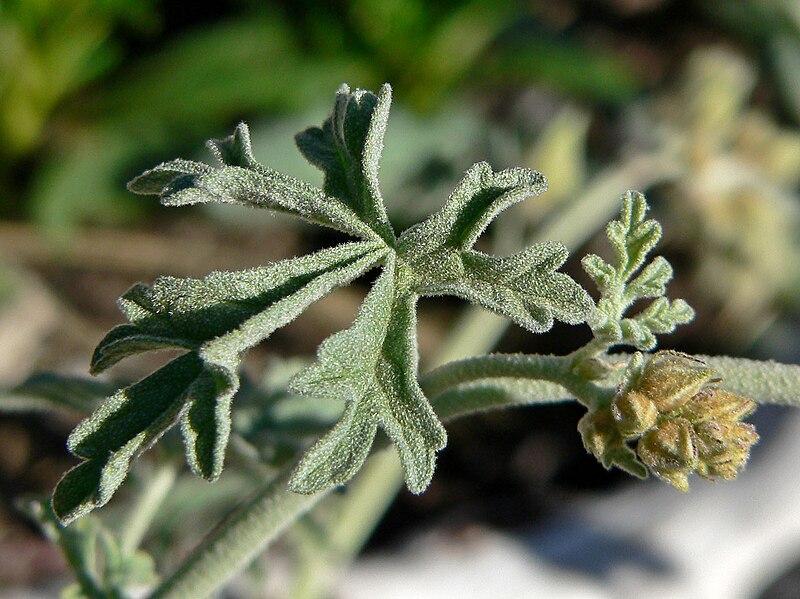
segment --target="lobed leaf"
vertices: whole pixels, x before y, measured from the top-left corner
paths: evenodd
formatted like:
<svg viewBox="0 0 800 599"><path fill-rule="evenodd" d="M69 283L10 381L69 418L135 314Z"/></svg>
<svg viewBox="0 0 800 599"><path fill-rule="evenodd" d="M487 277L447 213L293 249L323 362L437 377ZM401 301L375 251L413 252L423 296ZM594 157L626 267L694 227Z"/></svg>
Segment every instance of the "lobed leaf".
<svg viewBox="0 0 800 599"><path fill-rule="evenodd" d="M205 356L211 353L235 354L257 344L274 331L292 320L309 305L337 287L345 285L370 268L383 257L384 251L378 243L353 242L300 257L245 271L212 273L203 279L160 278L151 286L136 284L120 298L119 305L131 324L119 325L110 331L94 351L91 367L93 373L101 372L129 355L162 348L176 348L200 351L202 347Z"/></svg>
<svg viewBox="0 0 800 599"><path fill-rule="evenodd" d="M242 122L231 137L220 140L211 140L208 145L212 152L223 164L219 169L202 163L180 159L163 163L143 173L128 183L128 189L134 193L159 196L165 206L178 206L212 202L229 203L268 209L294 215L364 239L376 239L375 234L368 223L364 222L356 212L338 198L328 196L317 188L297 179L260 165L253 158L248 127Z"/></svg>
<svg viewBox="0 0 800 599"><path fill-rule="evenodd" d="M586 255L582 261L583 268L596 284L601 293L601 297L589 320L595 336L610 344L627 344L642 350L654 349L657 344L656 334L673 332L677 325L689 322L695 316L693 311L683 299L671 302L665 297L666 287L673 275L672 267L665 258L658 256L643 268L648 255L661 237L661 227L655 220L645 220L647 205L642 193L628 191L623 198L619 220L613 221L607 226L607 235L613 247L616 258L616 266L612 266L596 255ZM649 306L632 318L625 318L624 314L633 303L642 298L656 298Z"/></svg>
<svg viewBox="0 0 800 599"><path fill-rule="evenodd" d="M436 248L444 247L461 251L469 250L491 221L501 212L510 206L532 196L541 195L547 188L546 179L540 172L524 168L514 168L495 173L487 163L481 162L476 164L467 171L440 211L404 232L399 241L398 248L400 253L411 258L429 253Z"/></svg>
<svg viewBox="0 0 800 599"><path fill-rule="evenodd" d="M391 102L391 86L384 84L377 95L369 91L358 89L352 91L344 84L337 93L333 112L320 127L312 127L298 134L295 139L302 154L325 173L324 191L329 195L337 198L345 204L383 240L390 245L394 245L395 235L387 216L379 186L378 175L379 165Z"/></svg>
<svg viewBox="0 0 800 599"><path fill-rule="evenodd" d="M317 361L294 377L289 386L296 393L315 397L341 399L347 402L343 417L335 427L306 453L291 478L290 489L302 493L313 493L345 482L356 473L368 454L379 426L395 444L403 465L407 487L414 493L420 493L427 487L433 474L436 452L446 445L446 433L417 383L417 357L415 326L416 297L396 284L396 265L391 261L366 298L352 326L328 339L320 346Z"/></svg>
<svg viewBox="0 0 800 599"><path fill-rule="evenodd" d="M549 242L532 246L517 254L506 257L492 256L473 251L464 252L461 256L465 274L455 281L449 281L422 289L423 293L432 295L443 294L455 295L507 317L519 325L533 332L542 332L550 329L555 318L573 324L584 322L593 306L593 302L584 289L567 275L556 271L565 261L568 255L565 247L559 243Z"/></svg>
<svg viewBox="0 0 800 599"><path fill-rule="evenodd" d="M530 196L539 194L547 187L544 177L536 171L519 168L494 173L487 163L478 163L470 169L439 212L403 233L398 241L398 253L412 273L411 287L421 295L453 295L468 300L507 317L533 332L543 332L552 327L554 318L573 323L584 322L593 304L587 293L566 274L555 272L566 260L567 252L563 245L553 242L535 245L515 255L504 257L489 256L470 249L478 237L497 214L507 207Z"/></svg>
<svg viewBox="0 0 800 599"><path fill-rule="evenodd" d="M695 313L688 303L681 299L671 301L664 297L660 297L650 304L651 305L640 313L636 315L636 319L654 333L671 333L678 325L689 323L694 317Z"/></svg>
<svg viewBox="0 0 800 599"><path fill-rule="evenodd" d="M606 232L614 250L617 262L618 279L626 282L634 272L640 268L646 259L648 253L657 245L662 233L660 224L654 220L644 220L648 208L645 198L640 192L628 191L623 197L623 204L619 220L609 223Z"/></svg>
<svg viewBox="0 0 800 599"><path fill-rule="evenodd" d="M607 263L600 257L594 254L590 254L583 257L581 263L584 269L598 288L602 295L605 295L612 291L617 281L617 272L615 268Z"/></svg>
<svg viewBox="0 0 800 599"><path fill-rule="evenodd" d="M158 440L178 419L193 384L204 369L202 361L194 352L177 358L144 379L114 394L92 415L77 426L68 439L68 449L84 461L67 472L56 487L52 501L53 509L61 521L66 524L108 502L127 475L131 460Z"/></svg>
<svg viewBox="0 0 800 599"><path fill-rule="evenodd" d="M231 400L239 387L238 369L241 353L296 317L309 305L337 287L349 283L384 257L381 244L356 242L240 273L214 273L201 280L164 277L152 287L137 284L119 302L131 323L114 328L99 345L93 358L92 370L98 372L134 353L171 346L190 350L141 381L116 393L74 430L67 444L72 453L85 460L66 474L53 495L54 510L66 523L107 502L127 475L131 461L180 420L188 464L197 475L214 481L221 472L229 436Z"/></svg>
<svg viewBox="0 0 800 599"><path fill-rule="evenodd" d="M673 269L667 260L661 256L657 256L637 276L626 285L625 296L625 300L630 303L639 299L646 298L656 298L662 296L666 293L666 286L673 276Z"/></svg>

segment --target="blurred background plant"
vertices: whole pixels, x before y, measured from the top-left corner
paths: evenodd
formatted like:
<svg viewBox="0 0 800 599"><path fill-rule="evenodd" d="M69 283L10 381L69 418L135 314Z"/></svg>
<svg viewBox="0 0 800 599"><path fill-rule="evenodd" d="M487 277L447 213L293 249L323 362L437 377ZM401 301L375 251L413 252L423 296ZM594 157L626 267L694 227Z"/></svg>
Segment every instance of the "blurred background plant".
<svg viewBox="0 0 800 599"><path fill-rule="evenodd" d="M249 120L256 154L262 163L317 184L322 178L293 148L293 134L322 119L340 82L370 89L391 81L395 99L381 171L384 196L397 225L410 225L439 205L465 168L483 158L497 168L524 164L547 174L551 191L500 218L484 241L507 253L542 237L563 240L572 251L593 249L622 192L631 187L647 192L667 235L663 250L676 266L675 292L698 309L697 320L669 341L687 352L739 353L797 363L800 352L796 293L800 275L800 79L800 11L793 0L750 1L624 0L498 3L492 0L352 0L295 2L232 0L187 11L182 3L121 0L3 0L0 4L0 297L0 385L7 389L0 406L0 484L4 509L0 516L0 585L45 583L64 569L53 548L37 537L16 501L20 494L49 492L68 462L63 442L70 428L114 382L90 385L82 379L93 345L119 317L113 302L130 284L164 274L199 276L215 269L242 268L318 246L321 234L284 219L223 206L170 211L125 192L125 182L144 168L175 156L198 157L203 139L227 135L239 120ZM80 558L108 566L97 584L112 588L127 576L126 554L136 574L148 569L135 550L143 539L163 574L200 536L197 511L222 513L253 486L254 472L265 477L297 451L286 431L314 438L336 416L335 409L287 397L282 386L298 365L275 355L307 356L324 336L347 325L359 301L353 291L327 298L276 338L248 367L254 381L240 400L234 450L224 480L212 487L150 464L134 475L141 493L162 506L156 515L123 507L140 504L133 489L86 529ZM583 451L574 428L581 411L574 406L555 406L455 423L434 484L420 499L402 495L382 523L375 545L396 540L414 523L475 521L511 528L552 511L556 497L623 485L624 478L601 470ZM423 304L419 332L424 369L436 363L497 348L507 351L568 352L587 338L584 330L559 326L558 334L538 338L455 302L442 309ZM313 535L339 509L336 497L295 532L290 545L307 570L320 561ZM67 399L54 381L32 375L47 369L74 376ZM120 382L132 380L149 369L145 358L114 371ZM106 526L120 533L122 546L85 540L104 537ZM146 493L158 479L173 491L160 499ZM49 535L60 535L43 511L23 510L44 520ZM263 584L257 565L242 586Z"/></svg>

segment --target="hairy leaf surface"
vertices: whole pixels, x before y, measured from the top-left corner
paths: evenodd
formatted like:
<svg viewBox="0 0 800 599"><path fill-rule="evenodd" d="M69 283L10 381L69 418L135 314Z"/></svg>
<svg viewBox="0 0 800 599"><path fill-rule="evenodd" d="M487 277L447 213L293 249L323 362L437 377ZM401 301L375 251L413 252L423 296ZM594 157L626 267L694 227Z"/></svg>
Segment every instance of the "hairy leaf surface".
<svg viewBox="0 0 800 599"><path fill-rule="evenodd" d="M383 269L350 328L330 337L319 348L317 361L293 378L293 389L304 395L345 401L342 418L301 460L290 482L295 491L311 493L347 482L365 461L379 428L393 441L402 462L408 489L419 494L431 481L437 451L445 447L446 433L417 382L416 305L420 295L454 295L486 307L537 333L549 329L556 318L573 324L585 321L594 304L584 290L559 269L567 258L566 249L555 241L536 245L508 257L489 256L471 248L499 212L546 189L545 177L534 170L519 168L495 172L484 162L470 168L439 212L396 238L381 197L378 174L391 100L391 88L385 84L377 94L344 86L338 91L332 113L320 127L312 127L295 137L300 151L325 174L324 191L260 165L253 155L247 126L241 123L231 136L207 144L221 167L181 159L163 163L128 183L132 192L159 195L163 204L173 206L210 202L234 203L288 213L356 236L364 240L239 273L213 273L203 279L160 278L152 285L134 285L119 301L129 322L113 328L99 344L92 359L91 372L101 372L132 354L168 348L185 352L146 378L114 394L72 433L68 448L84 461L64 475L52 503L61 520L69 521L108 501L127 474L131 461L179 422L189 463L194 473L212 480L220 475L231 426L230 408L239 386L238 368L243 352L298 316L308 305L382 262ZM619 247L635 246L645 253L652 237L633 206L614 231ZM652 294L663 286L664 270L656 265L641 274L631 294ZM648 312L635 326L663 328L670 312L667 308ZM609 289L615 285L618 269L606 267ZM639 268L634 254L620 268Z"/></svg>
<svg viewBox="0 0 800 599"><path fill-rule="evenodd" d="M119 302L131 323L114 328L96 349L92 366L97 373L127 356L144 351L172 347L190 350L143 380L118 392L73 431L68 443L69 450L86 461L67 473L54 494L54 509L65 522L107 502L124 479L132 459L153 444L165 432L180 420L188 461L194 473L212 480L219 476L230 431L230 403L239 386L238 369L241 353L299 315L307 306L339 286L347 284L384 257L381 244L356 242L264 267L237 273L213 273L203 280L163 277L151 287L136 285Z"/></svg>
<svg viewBox="0 0 800 599"><path fill-rule="evenodd" d="M358 471L368 454L379 426L395 444L403 464L407 486L412 492L420 493L427 487L433 474L436 452L446 445L446 434L417 383L417 357L415 323L416 296L405 291L397 284L394 264L387 264L383 273L365 300L354 323L350 328L331 337L320 346L318 361L297 375L289 386L300 395L346 400L345 413L337 425L305 454L292 477L291 488L302 493L311 493L346 482Z"/></svg>
<svg viewBox="0 0 800 599"><path fill-rule="evenodd" d="M541 332L550 329L555 318L571 323L579 323L585 320L593 304L587 293L567 275L556 271L567 259L567 250L562 244L551 242L534 245L515 255L504 257L491 256L470 249L495 216L508 207L530 196L542 193L546 188L546 181L540 173L529 169L517 168L494 173L487 163L478 163L470 169L439 212L405 232L399 240L399 254L407 261L418 278L415 289L423 295L453 295L475 303L509 318L532 332Z"/></svg>
<svg viewBox="0 0 800 599"><path fill-rule="evenodd" d="M684 300L671 301L665 297L666 287L673 274L672 267L665 258L658 256L645 265L649 253L657 244L661 236L661 227L655 220L646 220L647 204L643 194L629 191L623 198L619 220L609 223L606 232L615 254L615 266L611 265L598 256L592 254L585 256L582 262L584 269L599 289L601 296L590 322L595 336L610 343L631 345L642 350L652 350L657 344L656 334L670 333L679 325L691 321L695 313ZM651 304L632 318L623 317L626 311L635 301L647 298L655 298Z"/></svg>
<svg viewBox="0 0 800 599"><path fill-rule="evenodd" d="M163 163L135 178L128 185L129 190L140 194L158 195L165 206L177 206L211 202L228 203L268 209L298 216L310 221L327 226L364 239L375 239L376 235L368 222L363 221L359 215L339 198L328 196L317 188L297 179L260 165L253 157L248 127L242 122L231 137L220 140L211 140L208 145L212 152L223 164L219 169L202 163L180 159Z"/></svg>
<svg viewBox="0 0 800 599"><path fill-rule="evenodd" d="M484 230L497 215L508 207L529 197L539 195L545 191L547 186L544 176L536 171L524 168L516 168L495 172L485 161L476 164L467 171L440 211L404 232L399 242L399 251L410 258L429 253L441 247L462 251L470 249Z"/></svg>
<svg viewBox="0 0 800 599"><path fill-rule="evenodd" d="M309 162L321 169L325 175L324 191L331 196L338 198L353 210L363 222L367 223L375 233L390 245L394 245L395 235L387 216L379 185L378 172L391 101L391 87L385 83L377 94L359 89L353 91L345 84L338 90L333 111L320 127L312 127L298 134L295 139L299 149Z"/></svg>

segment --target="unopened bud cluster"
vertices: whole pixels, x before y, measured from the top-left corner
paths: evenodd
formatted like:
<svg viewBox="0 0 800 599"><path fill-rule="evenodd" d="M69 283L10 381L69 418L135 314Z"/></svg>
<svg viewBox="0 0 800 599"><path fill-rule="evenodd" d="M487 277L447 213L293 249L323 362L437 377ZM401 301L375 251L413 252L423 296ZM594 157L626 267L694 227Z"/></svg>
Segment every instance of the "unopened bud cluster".
<svg viewBox="0 0 800 599"><path fill-rule="evenodd" d="M707 479L733 479L747 462L751 446L759 439L752 424L740 421L756 409L753 401L714 386L719 380L704 363L690 356L675 352L657 352L643 367L639 358L630 369L628 382L620 388L608 408L592 411L584 417L579 425L587 449L607 466L616 465L636 474L635 456L655 475L683 491L689 488L688 478L694 472ZM636 456L627 444L636 440Z"/></svg>

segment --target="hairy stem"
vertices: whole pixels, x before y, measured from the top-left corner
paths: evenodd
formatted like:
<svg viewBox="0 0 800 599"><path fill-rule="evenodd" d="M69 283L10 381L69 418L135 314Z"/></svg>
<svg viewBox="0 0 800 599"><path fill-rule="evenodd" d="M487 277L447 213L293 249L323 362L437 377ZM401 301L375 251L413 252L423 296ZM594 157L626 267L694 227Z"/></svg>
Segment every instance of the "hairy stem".
<svg viewBox="0 0 800 599"><path fill-rule="evenodd" d="M324 527L322 543L317 541L316 545L303 552L290 596L294 599L312 599L325 596L331 584L340 570L354 559L373 531L376 523L382 518L403 483L403 471L396 453L390 449L374 453L350 485L346 497L342 498L333 520Z"/></svg>
<svg viewBox="0 0 800 599"><path fill-rule="evenodd" d="M440 367L422 378L421 383L443 419L451 419L480 411L580 397L585 401L605 400L614 390L585 382L572 372L570 357L495 354L463 360ZM325 492L314 495L296 495L287 489L288 474L272 482L222 523L201 545L179 570L155 591L150 599L183 599L204 597L222 586L244 567L274 539L326 496ZM401 485L398 469L382 463L384 452L378 452L369 459L364 475L353 487L354 496L343 507L338 520L327 529L330 541L325 553L339 557L325 559L323 567L320 556L307 563L299 583L305 597L319 597L335 571L355 555ZM701 356L723 379L722 387L764 403L800 406L800 366L735 358ZM502 385L481 387L479 382L494 382ZM460 393L459 401L449 401L450 394ZM613 357L625 362L630 356L621 354ZM309 568L314 564L322 569ZM310 580L319 574L319 580Z"/></svg>
<svg viewBox="0 0 800 599"><path fill-rule="evenodd" d="M176 464L170 462L160 467L146 483L145 487L134 508L129 514L122 527L120 537L121 548L125 554L130 555L137 549L163 501L169 493L175 480L177 472Z"/></svg>
<svg viewBox="0 0 800 599"><path fill-rule="evenodd" d="M567 397L576 398L587 405L607 401L609 390L589 382L573 372L571 356L551 356L516 354L493 354L453 362L438 368L426 375L421 381L424 390L437 406L440 416L444 419L466 415L476 410L498 407L490 404L497 399L490 399L487 408L476 406L467 407L455 405L445 408L436 398L449 389L472 382L487 379L509 379L510 383L518 379L549 382L554 386L538 386L539 393L553 393L560 389L555 398L534 394L531 398L531 403L535 403Z"/></svg>
<svg viewBox="0 0 800 599"><path fill-rule="evenodd" d="M151 595L149 599L199 599L207 596L223 586L244 568L276 538L327 495L327 491L312 495L299 495L288 490L288 472L272 481L222 521L183 563L179 569L159 586Z"/></svg>
<svg viewBox="0 0 800 599"><path fill-rule="evenodd" d="M723 379L721 387L750 398L758 403L800 407L800 366L783 364L772 361L759 361L741 358L698 356L716 371Z"/></svg>

